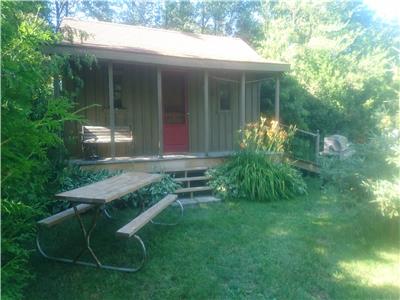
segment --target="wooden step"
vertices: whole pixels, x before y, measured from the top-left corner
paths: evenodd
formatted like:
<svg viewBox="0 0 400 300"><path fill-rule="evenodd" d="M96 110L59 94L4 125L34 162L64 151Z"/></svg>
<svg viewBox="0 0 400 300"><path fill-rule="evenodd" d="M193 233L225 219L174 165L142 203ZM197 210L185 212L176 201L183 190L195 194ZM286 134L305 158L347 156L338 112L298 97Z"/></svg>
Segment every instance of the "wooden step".
<svg viewBox="0 0 400 300"><path fill-rule="evenodd" d="M195 192L208 191L212 190L212 188L208 186L202 186L198 187L182 188L176 190L175 193L190 193Z"/></svg>
<svg viewBox="0 0 400 300"><path fill-rule="evenodd" d="M173 180L176 182L180 182L197 181L207 180L210 178L207 176L199 176L195 177L188 177L174 178Z"/></svg>

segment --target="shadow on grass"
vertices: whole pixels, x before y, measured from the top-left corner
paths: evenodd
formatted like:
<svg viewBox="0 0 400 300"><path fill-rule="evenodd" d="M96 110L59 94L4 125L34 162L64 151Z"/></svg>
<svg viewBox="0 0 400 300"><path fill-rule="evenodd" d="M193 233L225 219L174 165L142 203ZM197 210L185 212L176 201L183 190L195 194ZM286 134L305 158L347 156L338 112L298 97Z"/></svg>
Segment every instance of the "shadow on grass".
<svg viewBox="0 0 400 300"><path fill-rule="evenodd" d="M389 230L386 221L368 211L349 205L347 201L333 194L321 193L317 184L310 189L310 195L295 200L273 203L228 202L184 209L185 215L181 224L173 227L147 225L139 233L148 248L149 259L143 270L134 274L128 274L69 265L47 261L35 254L32 259L32 267L36 272L36 279L26 292L29 299L243 299L397 299L400 291L396 276L396 256L399 244L398 229ZM115 231L130 220L136 213L129 210L116 211L114 220L101 219L94 235L93 247L106 263L132 263L137 255L137 248L134 243L115 240ZM76 221L70 220L49 234L46 241L55 251L67 252L72 255L77 251L75 246L83 242Z"/></svg>

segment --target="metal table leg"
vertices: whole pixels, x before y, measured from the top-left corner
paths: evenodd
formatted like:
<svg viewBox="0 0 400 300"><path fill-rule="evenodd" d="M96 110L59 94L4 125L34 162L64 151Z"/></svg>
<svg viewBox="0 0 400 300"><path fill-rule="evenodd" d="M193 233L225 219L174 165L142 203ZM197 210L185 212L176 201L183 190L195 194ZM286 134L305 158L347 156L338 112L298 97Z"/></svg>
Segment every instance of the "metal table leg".
<svg viewBox="0 0 400 300"><path fill-rule="evenodd" d="M147 255L146 249L144 244L142 240L138 235L134 235L134 237L139 243L141 247L143 255L141 261L137 267L122 267L107 265L102 264L91 247L90 241L91 235L97 223L97 220L100 213L101 205L96 206L94 215L92 221L87 231L80 216L77 210L75 204L74 211L77 218L85 240L85 244L78 254L73 259L69 258L57 257L49 255L44 251L40 243L41 232L41 228L39 228L36 240L36 244L39 252L42 256L50 260L58 261L60 262L76 264L113 270L127 272L135 272L140 270L143 266L145 262ZM78 259L88 250L95 263L84 261Z"/></svg>
<svg viewBox="0 0 400 300"><path fill-rule="evenodd" d="M74 258L73 263L79 262L78 261L78 260L87 249L98 267L101 267L101 264L99 260L92 249L90 243L90 238L93 231L97 223L97 221L100 211L101 206L96 206L94 216L91 224L88 231L87 231L85 227L78 211L76 207L76 205L74 205L75 216L77 217L78 221L84 237L85 241L85 245L81 250L78 255Z"/></svg>
<svg viewBox="0 0 400 300"><path fill-rule="evenodd" d="M156 222L158 221L150 220L150 221L152 224L159 225L173 226L178 224L180 220L183 216L184 210L182 203L178 200L176 200L177 203L180 208L180 215L176 221L172 223Z"/></svg>

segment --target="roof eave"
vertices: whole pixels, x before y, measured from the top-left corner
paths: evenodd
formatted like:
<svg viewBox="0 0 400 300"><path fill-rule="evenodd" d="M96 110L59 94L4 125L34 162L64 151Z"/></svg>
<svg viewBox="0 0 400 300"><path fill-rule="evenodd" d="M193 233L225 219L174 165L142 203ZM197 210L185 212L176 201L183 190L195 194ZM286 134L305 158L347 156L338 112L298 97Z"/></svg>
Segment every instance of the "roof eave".
<svg viewBox="0 0 400 300"><path fill-rule="evenodd" d="M52 52L58 53L77 54L90 54L101 60L109 60L121 62L133 62L158 65L163 65L183 67L193 68L208 69L236 70L241 71L270 72L286 72L290 70L290 64L270 62L257 62L235 61L220 60L199 58L170 56L157 54L141 53L129 51L92 47L77 45L64 45L66 44L54 47Z"/></svg>

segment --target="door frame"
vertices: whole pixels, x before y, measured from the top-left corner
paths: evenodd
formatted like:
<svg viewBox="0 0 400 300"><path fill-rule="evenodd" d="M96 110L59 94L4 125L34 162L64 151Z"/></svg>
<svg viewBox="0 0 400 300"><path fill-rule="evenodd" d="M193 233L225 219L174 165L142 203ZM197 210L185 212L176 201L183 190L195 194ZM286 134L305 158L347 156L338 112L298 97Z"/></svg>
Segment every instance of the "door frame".
<svg viewBox="0 0 400 300"><path fill-rule="evenodd" d="M165 126L167 125L165 122L165 109L164 102L165 104L164 94L162 97L162 122L163 146L163 150L164 154L181 153L189 153L190 144L189 127L189 121L188 88L188 71L180 69L170 68L161 71L162 90L166 89L163 81L164 75L169 73L172 74L177 74L181 76L183 80L183 84L182 89L183 89L184 115L185 120L184 124L186 137L185 151L166 151L166 142L167 140L165 134Z"/></svg>

